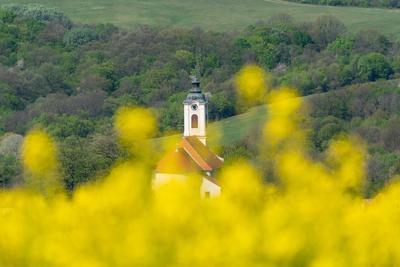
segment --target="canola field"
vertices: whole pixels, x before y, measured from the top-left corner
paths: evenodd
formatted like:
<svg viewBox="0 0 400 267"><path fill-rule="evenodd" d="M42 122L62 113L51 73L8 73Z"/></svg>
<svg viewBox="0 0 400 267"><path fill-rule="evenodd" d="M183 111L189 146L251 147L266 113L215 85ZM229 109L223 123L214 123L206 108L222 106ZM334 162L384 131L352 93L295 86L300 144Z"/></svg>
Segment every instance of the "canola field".
<svg viewBox="0 0 400 267"><path fill-rule="evenodd" d="M59 168L57 158L57 145L48 134L39 129L33 129L25 140L22 151L26 183L26 187L0 192L0 266L73 266L97 267L110 266L306 266L319 267L342 266L400 266L399 222L400 218L400 184L395 182L373 199L365 200L359 194L365 175L365 154L362 142L352 137L338 139L331 144L324 159L316 163L306 152L307 135L300 125L301 116L306 116L302 101L292 88L281 88L271 91L265 89L264 72L255 65L243 68L236 80L242 99L248 104L261 99L269 104L270 112L260 143L260 154L276 180L270 183L262 180L260 171L247 162L240 160L226 165L217 177L223 189L222 197L202 200L199 195L199 179L193 175L187 182L169 182L154 192L151 188L152 165L155 155L152 147L144 145L156 130L156 122L150 110L131 107L121 109L115 116L115 129L130 156L113 168L107 176L90 185L83 186L69 197L61 189Z"/></svg>

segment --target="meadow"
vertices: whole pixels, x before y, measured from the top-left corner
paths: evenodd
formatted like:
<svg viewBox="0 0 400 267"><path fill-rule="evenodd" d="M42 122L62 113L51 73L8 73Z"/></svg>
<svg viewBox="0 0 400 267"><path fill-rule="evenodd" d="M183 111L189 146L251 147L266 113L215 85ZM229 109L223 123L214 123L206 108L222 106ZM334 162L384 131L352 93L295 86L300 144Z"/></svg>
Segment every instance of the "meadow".
<svg viewBox="0 0 400 267"><path fill-rule="evenodd" d="M76 22L87 23L111 23L125 28L129 28L144 24L156 26L193 27L200 27L204 29L221 31L232 30L239 30L260 20L265 20L274 15L281 13L286 13L301 21L310 21L324 14L332 14L342 21L351 31L355 32L361 29L370 28L378 30L383 33L395 36L397 39L400 35L400 10L396 10L372 8L342 7L321 6L307 5L276 0L218 0L214 1L208 0L197 1L193 0L180 1L176 0L116 0L112 1L102 0L90 0L86 1L76 0L65 1L59 0L38 0L34 1L18 0L0 0L0 4L15 3L39 3L49 7L57 7L63 11Z"/></svg>

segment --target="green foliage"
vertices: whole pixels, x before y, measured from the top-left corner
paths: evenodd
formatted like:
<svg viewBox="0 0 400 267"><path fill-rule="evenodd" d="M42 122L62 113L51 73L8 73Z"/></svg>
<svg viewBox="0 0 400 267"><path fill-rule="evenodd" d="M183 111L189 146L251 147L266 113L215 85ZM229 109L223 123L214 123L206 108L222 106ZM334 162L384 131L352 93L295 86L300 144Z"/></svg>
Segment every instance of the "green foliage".
<svg viewBox="0 0 400 267"><path fill-rule="evenodd" d="M0 84L0 110L4 112L6 111L19 110L23 108L24 106L23 102L12 90L7 84L1 83Z"/></svg>
<svg viewBox="0 0 400 267"><path fill-rule="evenodd" d="M183 129L183 121L182 102L185 97L186 93L179 93L181 94L176 94L170 97L167 101L164 108L160 109L159 116L159 126L161 131L166 131L166 132L175 130L182 131Z"/></svg>
<svg viewBox="0 0 400 267"><path fill-rule="evenodd" d="M394 58L392 62L393 71L397 73L400 73L400 56L398 56Z"/></svg>
<svg viewBox="0 0 400 267"><path fill-rule="evenodd" d="M90 181L103 174L116 160L121 154L113 138L109 136L94 136L91 138L86 140L75 136L67 137L61 148L60 160L61 160L63 172L64 182L66 189L71 192L79 185Z"/></svg>
<svg viewBox="0 0 400 267"><path fill-rule="evenodd" d="M11 186L12 183L15 178L20 172L20 167L19 163L16 158L12 156L8 156L0 155L0 188L2 187L6 187Z"/></svg>
<svg viewBox="0 0 400 267"><path fill-rule="evenodd" d="M384 151L373 154L373 155L370 159L368 165L368 178L367 182L365 186L365 196L370 197L378 193L390 180L393 176L400 173L400 156L395 153L389 153Z"/></svg>
<svg viewBox="0 0 400 267"><path fill-rule="evenodd" d="M354 45L354 39L350 36L344 36L338 38L333 42L328 45L327 49L332 52L338 55L340 55L349 56L351 53L353 49Z"/></svg>
<svg viewBox="0 0 400 267"><path fill-rule="evenodd" d="M395 8L400 8L400 1L396 0L382 0L378 1L360 0L286 0L286 1L303 3L312 4L322 5L337 6L347 6L368 7L374 7Z"/></svg>
<svg viewBox="0 0 400 267"><path fill-rule="evenodd" d="M209 107L209 113L211 116L210 118L214 120L218 120L224 118L233 116L235 113L235 107L231 102L230 97L223 93L215 93L210 100Z"/></svg>
<svg viewBox="0 0 400 267"><path fill-rule="evenodd" d="M320 151L324 151L329 145L331 139L337 136L343 132L343 122L339 119L332 116L328 116L321 119L318 119L314 121L312 141L315 147Z"/></svg>
<svg viewBox="0 0 400 267"><path fill-rule="evenodd" d="M0 18L1 22L6 23L12 23L17 15L13 12L9 10L3 8L1 9L0 10Z"/></svg>
<svg viewBox="0 0 400 267"><path fill-rule="evenodd" d="M249 144L250 143L245 140L237 142L236 142L228 146L224 146L222 150L222 156L227 165L230 162L234 162L238 160L248 159L249 160L253 160L256 155L256 149Z"/></svg>
<svg viewBox="0 0 400 267"><path fill-rule="evenodd" d="M381 78L388 79L393 72L392 68L386 59L383 54L377 53L371 53L360 57L357 65L359 77L363 80L374 81Z"/></svg>
<svg viewBox="0 0 400 267"><path fill-rule="evenodd" d="M372 100L375 96L367 92L354 96L342 93L338 89L342 86L375 79L388 79L399 74L398 61L399 56L398 43L369 31L356 34L346 34L342 23L331 17L326 16L309 23L301 23L286 15L275 16L268 21L253 25L239 32L219 33L197 29L178 29L142 27L129 31L121 31L110 24L92 25L63 25L54 18L45 19L43 13L25 15L4 11L0 17L0 131L24 134L33 127L42 126L61 143L62 164L66 175L65 186L71 190L95 175L100 174L121 155L115 142L110 140L112 116L118 107L126 105L140 105L153 108L159 116L160 135L171 132L181 131L183 126L182 102L190 86L190 74L195 72L200 75L203 90L209 97L209 121L218 121L210 127L210 131L217 129L221 131L227 157L244 154L243 146L250 150L255 146L250 140L241 143L266 117L264 107L258 107L231 119L224 119L242 111L235 107L237 102L234 87L231 79L244 64L257 63L273 71L275 78L274 83L294 86L300 89L303 95L329 91L339 92L318 98L319 107L312 115L320 118L312 124L318 130L314 137L314 148L319 151L324 150L331 139L352 127L348 125L355 117L371 122L362 129L357 129L369 138L374 145L385 136L389 137L384 128L391 114L400 112L397 97L385 95L378 102L382 105L378 109ZM385 149L394 150L388 140ZM236 147L230 148L231 143L238 143ZM377 135L374 127L379 128Z"/></svg>
<svg viewBox="0 0 400 267"><path fill-rule="evenodd" d="M34 19L34 20L43 21L47 22L54 21L68 27L72 26L70 19L62 12L55 8L51 8L47 7L37 4L7 4L2 6L3 9L10 11L18 16L21 16Z"/></svg>
<svg viewBox="0 0 400 267"><path fill-rule="evenodd" d="M317 18L315 22L311 25L310 30L310 34L313 40L319 47L324 48L329 44L335 40L346 32L346 28L344 24L336 18L330 15L326 15Z"/></svg>
<svg viewBox="0 0 400 267"><path fill-rule="evenodd" d="M369 149L368 164L368 180L365 186L365 195L369 198L385 186L393 176L400 173L400 143L398 137L400 133L400 121L398 117L400 109L400 95L398 89L381 83L359 86L359 88L351 88L337 92L330 92L326 94L311 98L312 132L311 136L312 144L317 153L325 150L331 139L343 132L350 133L364 140ZM345 110L345 116L338 110ZM333 106L337 106L336 110Z"/></svg>
<svg viewBox="0 0 400 267"><path fill-rule="evenodd" d="M188 28L199 27L206 30L212 30L220 32L227 31L237 31L248 25L252 24L261 19L267 19L277 14L286 13L301 21L311 21L322 14L331 14L341 19L352 32L356 32L364 28L372 28L398 38L400 33L400 22L398 13L391 10L381 9L362 9L355 7L344 7L326 6L339 2L347 1L351 6L358 1L368 3L365 6L390 2L393 7L398 0L367 1L363 0L322 0L323 5L310 7L306 5L283 1L269 1L251 0L243 1L219 0L217 6L213 0L200 1L194 0L186 0L178 10L174 4L166 5L164 0L157 0L135 1L127 0L111 1L91 0L85 1L83 6L82 1L48 0L37 0L33 1L21 0L1 0L0 3L21 3L34 2L49 6L54 6L63 11L76 22L84 24L97 24L106 21L125 29L130 29L146 25L158 27L179 27ZM318 3L318 0L303 0L310 3ZM304 2L301 0L294 0L298 2Z"/></svg>
<svg viewBox="0 0 400 267"><path fill-rule="evenodd" d="M98 38L98 35L95 30L88 27L77 27L79 28L74 28L65 34L63 41L66 46L71 48L75 48L86 44Z"/></svg>

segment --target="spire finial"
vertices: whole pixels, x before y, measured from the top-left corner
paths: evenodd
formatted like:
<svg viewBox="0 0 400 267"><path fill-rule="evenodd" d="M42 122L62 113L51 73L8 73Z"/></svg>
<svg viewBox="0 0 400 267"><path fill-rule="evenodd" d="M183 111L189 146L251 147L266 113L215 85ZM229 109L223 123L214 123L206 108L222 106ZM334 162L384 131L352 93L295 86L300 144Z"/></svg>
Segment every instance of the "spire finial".
<svg viewBox="0 0 400 267"><path fill-rule="evenodd" d="M193 75L191 78L192 82L192 86L193 85L197 87L201 86L200 85L200 82L196 75Z"/></svg>

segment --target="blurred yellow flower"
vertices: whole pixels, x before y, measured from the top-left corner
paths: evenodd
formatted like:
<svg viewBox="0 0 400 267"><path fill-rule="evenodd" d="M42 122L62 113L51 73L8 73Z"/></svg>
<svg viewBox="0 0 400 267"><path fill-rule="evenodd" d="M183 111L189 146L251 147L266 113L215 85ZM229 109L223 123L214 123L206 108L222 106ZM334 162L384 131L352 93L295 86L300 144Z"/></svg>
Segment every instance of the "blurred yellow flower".
<svg viewBox="0 0 400 267"><path fill-rule="evenodd" d="M32 130L26 137L23 144L22 151L22 158L25 168L35 176L45 176L49 173L52 173L57 170L58 165L57 160L57 149L55 144L49 135L44 132L40 130Z"/></svg>
<svg viewBox="0 0 400 267"><path fill-rule="evenodd" d="M156 192L151 191L152 169L141 156L119 164L101 181L80 187L70 198L60 195L49 200L42 195L22 190L0 191L0 266L8 267L65 266L189 266L193 267L210 266L309 266L313 267L348 266L400 266L400 226L400 183L394 183L372 200L366 201L356 192L365 177L365 153L361 144L351 138L337 139L329 148L325 160L317 161L308 155L303 139L306 135L298 118L303 102L291 88L281 88L268 95L269 117L264 130L265 146L259 146L271 153L270 175L275 175L276 183L271 185L257 168L243 160L232 163L216 174L222 186L222 197L202 200L198 195L199 177L191 174L187 182L174 181L165 184ZM56 145L44 131L34 130L26 138L22 152L23 163L27 173L42 180L51 178L58 168ZM156 131L156 122L150 111L139 108L122 108L116 115L115 128L123 144L141 149L134 152L147 154L144 141ZM258 91L265 84L264 75L259 68L247 66L238 81Z"/></svg>
<svg viewBox="0 0 400 267"><path fill-rule="evenodd" d="M235 80L235 84L237 89L239 101L252 105L253 104L259 104L264 102L268 88L269 79L269 75L261 68L256 65L247 65L237 74Z"/></svg>
<svg viewBox="0 0 400 267"><path fill-rule="evenodd" d="M122 108L117 111L115 121L115 128L120 137L123 142L132 143L146 139L151 137L154 133L156 129L156 121L153 115L149 110L141 108L127 108Z"/></svg>

